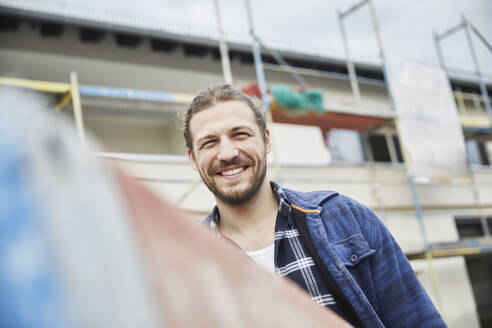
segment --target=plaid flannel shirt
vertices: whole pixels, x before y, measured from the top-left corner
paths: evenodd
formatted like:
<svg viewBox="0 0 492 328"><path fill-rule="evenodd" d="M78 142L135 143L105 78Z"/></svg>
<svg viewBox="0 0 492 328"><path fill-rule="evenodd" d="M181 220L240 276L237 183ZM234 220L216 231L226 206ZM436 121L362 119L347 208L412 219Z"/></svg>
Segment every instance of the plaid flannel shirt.
<svg viewBox="0 0 492 328"><path fill-rule="evenodd" d="M275 227L274 238L275 248L274 263L276 273L281 277L286 277L308 292L314 302L320 306L327 306L342 317L344 317L331 293L329 288L317 269L315 263L300 239L300 235L290 214L291 207L285 194L281 188L272 181L271 186L277 198L278 204L278 212ZM216 205L207 219L210 229L219 235L220 215Z"/></svg>

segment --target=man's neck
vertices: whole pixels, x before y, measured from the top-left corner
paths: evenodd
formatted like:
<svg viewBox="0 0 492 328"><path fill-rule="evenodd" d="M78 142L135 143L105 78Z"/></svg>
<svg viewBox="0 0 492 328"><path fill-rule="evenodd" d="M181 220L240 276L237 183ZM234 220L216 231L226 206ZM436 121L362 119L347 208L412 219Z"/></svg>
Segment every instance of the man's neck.
<svg viewBox="0 0 492 328"><path fill-rule="evenodd" d="M231 205L217 200L217 204L220 214L220 228L221 234L235 242L240 247L246 251L257 250L268 246L272 244L274 240L274 234L275 224L278 208L277 201L268 181L266 179L255 196L249 202L239 205Z"/></svg>

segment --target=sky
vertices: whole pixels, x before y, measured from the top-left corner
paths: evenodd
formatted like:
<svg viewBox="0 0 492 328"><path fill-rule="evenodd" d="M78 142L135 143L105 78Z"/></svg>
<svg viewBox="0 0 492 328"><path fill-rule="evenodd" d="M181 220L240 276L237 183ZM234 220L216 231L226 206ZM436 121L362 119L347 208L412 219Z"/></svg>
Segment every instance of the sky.
<svg viewBox="0 0 492 328"><path fill-rule="evenodd" d="M432 32L440 33L460 23L462 13L475 26L488 41L492 44L492 0L373 0L381 34L384 50L387 58L410 60L433 64L438 63ZM343 46L336 13L338 9L344 11L361 0L250 0L256 33L267 46L312 53L330 57L344 58ZM104 12L145 21L152 21L164 30L215 37L217 36L217 24L213 0L79 0L7 0L18 3L35 3L46 8L62 8L66 11ZM369 62L378 63L378 51L374 31L370 17L369 7L365 5L344 20L349 40L349 46L354 58ZM223 25L227 39L249 43L250 39L248 33L249 28L244 0L219 0ZM459 31L441 42L446 65L451 68L474 71L474 65L464 30ZM474 34L473 40L482 72L492 81L492 54Z"/></svg>

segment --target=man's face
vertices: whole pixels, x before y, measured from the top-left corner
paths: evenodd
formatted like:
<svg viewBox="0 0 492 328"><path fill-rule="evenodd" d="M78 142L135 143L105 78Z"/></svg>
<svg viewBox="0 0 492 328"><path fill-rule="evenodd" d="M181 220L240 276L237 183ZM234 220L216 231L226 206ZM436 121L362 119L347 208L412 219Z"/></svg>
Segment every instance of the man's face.
<svg viewBox="0 0 492 328"><path fill-rule="evenodd" d="M253 111L242 101L233 100L218 104L194 114L190 122L190 130L193 147L193 151L187 150L193 167L198 170L203 181L212 193L219 199L228 204L242 204L250 200L262 185L266 172L266 154L271 150L269 130L265 131L264 136L256 123Z"/></svg>

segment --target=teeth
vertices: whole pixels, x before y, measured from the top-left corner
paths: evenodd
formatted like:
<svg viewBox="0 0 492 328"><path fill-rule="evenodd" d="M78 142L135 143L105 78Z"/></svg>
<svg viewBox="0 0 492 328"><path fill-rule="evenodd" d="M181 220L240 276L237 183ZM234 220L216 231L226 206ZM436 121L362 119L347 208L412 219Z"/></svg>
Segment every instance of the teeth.
<svg viewBox="0 0 492 328"><path fill-rule="evenodd" d="M237 174L243 171L245 169L241 167L242 168L236 168L231 170L223 171L220 173L224 176L229 176Z"/></svg>

